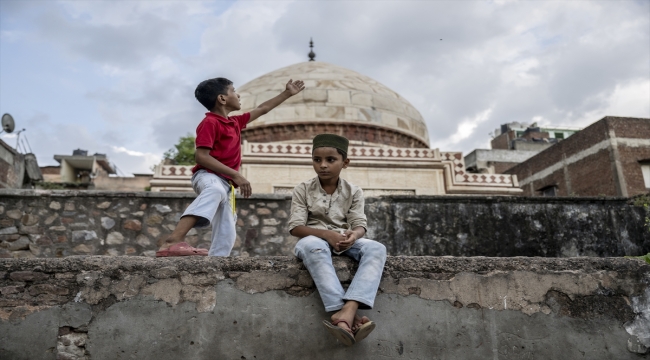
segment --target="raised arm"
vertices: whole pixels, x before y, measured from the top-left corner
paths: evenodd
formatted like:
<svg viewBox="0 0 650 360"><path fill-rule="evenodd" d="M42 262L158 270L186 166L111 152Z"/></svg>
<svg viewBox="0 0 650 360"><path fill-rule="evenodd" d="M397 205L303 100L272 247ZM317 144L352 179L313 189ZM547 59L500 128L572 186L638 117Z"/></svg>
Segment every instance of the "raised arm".
<svg viewBox="0 0 650 360"><path fill-rule="evenodd" d="M292 96L297 94L305 88L303 81L299 80L295 81L289 80L284 91L277 96L261 104L256 108L250 112L250 116L249 123L256 119L265 114L282 103Z"/></svg>

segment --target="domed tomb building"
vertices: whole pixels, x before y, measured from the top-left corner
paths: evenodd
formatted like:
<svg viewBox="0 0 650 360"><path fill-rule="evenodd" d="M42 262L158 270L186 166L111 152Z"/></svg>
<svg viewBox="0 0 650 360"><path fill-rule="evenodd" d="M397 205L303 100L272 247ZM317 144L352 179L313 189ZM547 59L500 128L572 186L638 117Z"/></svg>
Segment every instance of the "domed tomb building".
<svg viewBox="0 0 650 360"><path fill-rule="evenodd" d="M283 91L289 79L305 81L305 89L270 112L250 123L242 132L242 175L250 181L254 193L289 193L299 183L316 176L311 164L311 142L314 136L321 133L330 133L344 136L350 140L349 152L350 166L342 171L342 177L363 188L366 196L389 194L421 195L468 194L515 194L520 192L515 176L499 174L470 174L466 172L462 152L442 152L437 149L431 149L425 122L417 109L397 93L373 79L348 69L322 62L307 61L273 71L236 88L241 97L241 113L249 111ZM167 165L157 165L151 184L152 191L192 191L190 184L191 166Z"/></svg>

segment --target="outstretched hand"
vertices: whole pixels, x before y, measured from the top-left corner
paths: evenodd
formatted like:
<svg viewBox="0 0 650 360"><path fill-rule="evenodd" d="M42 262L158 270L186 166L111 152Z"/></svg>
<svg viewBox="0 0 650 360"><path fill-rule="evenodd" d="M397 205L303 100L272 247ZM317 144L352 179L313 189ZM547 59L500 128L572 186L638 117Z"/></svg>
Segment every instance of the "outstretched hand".
<svg viewBox="0 0 650 360"><path fill-rule="evenodd" d="M305 88L304 82L302 80L298 80L294 82L291 78L286 85L286 90L288 90L292 96L295 95L301 91Z"/></svg>

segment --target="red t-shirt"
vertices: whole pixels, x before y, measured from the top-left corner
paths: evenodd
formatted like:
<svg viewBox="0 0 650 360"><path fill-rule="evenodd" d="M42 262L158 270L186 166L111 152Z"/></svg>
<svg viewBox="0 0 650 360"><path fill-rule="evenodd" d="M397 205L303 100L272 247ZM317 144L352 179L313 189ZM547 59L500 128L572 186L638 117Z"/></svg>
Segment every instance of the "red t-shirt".
<svg viewBox="0 0 650 360"><path fill-rule="evenodd" d="M208 112L196 129L196 139L195 144L197 149L198 147L210 148L210 155L225 165L237 171L239 170L241 163L241 130L245 128L250 118L250 113L224 118L223 116ZM211 173L216 173L198 164L191 170L194 173L202 168ZM227 179L231 179L223 174L217 174Z"/></svg>

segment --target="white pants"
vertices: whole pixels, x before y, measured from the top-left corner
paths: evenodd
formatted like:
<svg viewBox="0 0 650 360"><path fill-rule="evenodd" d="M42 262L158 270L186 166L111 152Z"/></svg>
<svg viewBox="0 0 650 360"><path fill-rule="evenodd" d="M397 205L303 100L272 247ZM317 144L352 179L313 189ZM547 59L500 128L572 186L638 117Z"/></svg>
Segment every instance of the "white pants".
<svg viewBox="0 0 650 360"><path fill-rule="evenodd" d="M211 256L228 256L233 248L236 238L236 228L235 226L236 216L233 212L229 201L231 188L229 183L224 179L216 175L203 170L199 170L192 176L192 185L194 190L198 195L194 201L190 204L181 217L190 215L198 218L194 227L199 228L206 227L212 224L212 240L208 255Z"/></svg>

